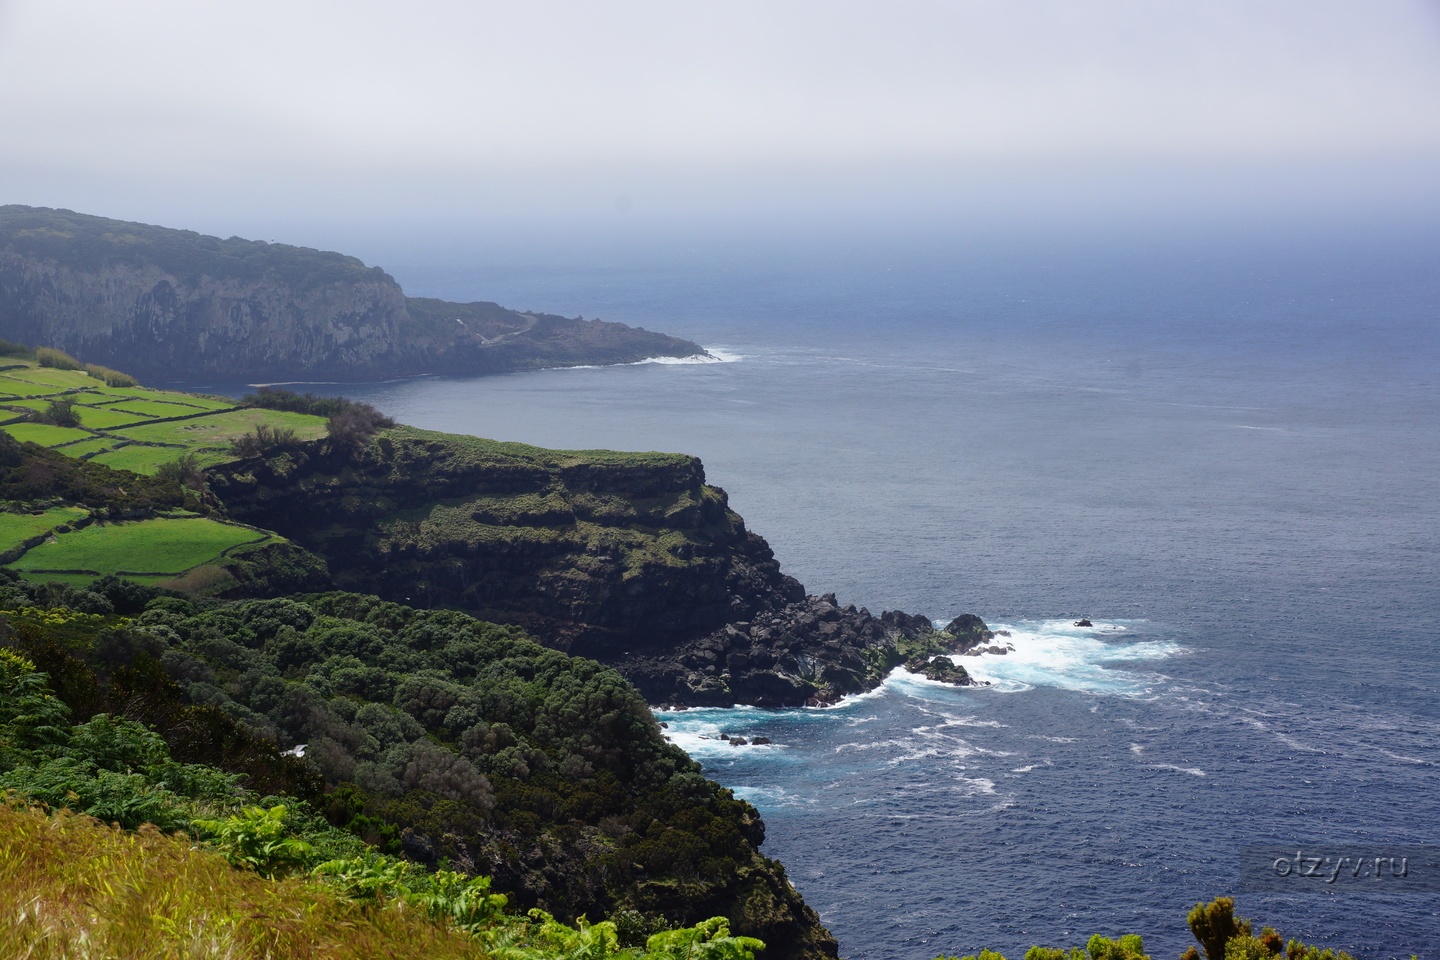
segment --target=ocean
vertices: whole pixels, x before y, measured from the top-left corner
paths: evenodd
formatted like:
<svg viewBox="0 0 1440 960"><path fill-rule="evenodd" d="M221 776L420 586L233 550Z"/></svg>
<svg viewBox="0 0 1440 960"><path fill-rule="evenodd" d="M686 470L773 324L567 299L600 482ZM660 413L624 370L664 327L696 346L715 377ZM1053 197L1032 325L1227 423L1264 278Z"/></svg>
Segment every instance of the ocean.
<svg viewBox="0 0 1440 960"><path fill-rule="evenodd" d="M460 237L442 246L358 251L392 271L410 293L624 321L703 342L720 360L330 387L415 425L555 447L677 450L694 454L794 577L845 602L948 619L967 611L1008 632L1013 652L962 661L990 686L956 689L898 672L879 690L828 709L764 711L743 707L662 714L672 738L765 815L766 846L855 960L920 960L993 948L1017 960L1030 945L1079 946L1092 934L1142 933L1151 956L1174 957L1191 944L1184 914L1198 901L1233 893L1240 915L1366 960L1440 954L1440 898L1401 883L1243 886L1258 846L1314 851L1435 843L1440 816L1440 668L1436 654L1440 582L1440 229L1418 222L1058 229L1000 234L953 228L603 238ZM733 747L719 735L768 736L770 746Z"/></svg>

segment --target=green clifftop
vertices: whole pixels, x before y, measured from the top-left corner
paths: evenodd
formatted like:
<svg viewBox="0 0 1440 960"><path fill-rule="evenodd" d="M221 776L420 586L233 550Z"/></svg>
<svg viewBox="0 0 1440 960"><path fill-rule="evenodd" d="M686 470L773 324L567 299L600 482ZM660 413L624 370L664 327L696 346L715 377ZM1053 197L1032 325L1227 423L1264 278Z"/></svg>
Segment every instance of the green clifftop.
<svg viewBox="0 0 1440 960"><path fill-rule="evenodd" d="M398 283L381 269L338 253L232 237L224 240L191 232L43 208L0 205L0 337L43 344L147 378L274 380L332 378L363 380L419 374L489 374L542 367L633 362L656 356L680 357L704 353L696 343L618 323L522 313L484 302L461 304L405 296Z"/></svg>

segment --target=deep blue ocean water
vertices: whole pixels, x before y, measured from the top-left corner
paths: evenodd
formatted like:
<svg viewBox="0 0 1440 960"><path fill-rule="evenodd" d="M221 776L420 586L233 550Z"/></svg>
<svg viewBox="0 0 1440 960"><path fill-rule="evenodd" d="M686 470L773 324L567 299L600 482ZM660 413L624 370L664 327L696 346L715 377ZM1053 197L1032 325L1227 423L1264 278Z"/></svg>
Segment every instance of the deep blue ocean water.
<svg viewBox="0 0 1440 960"><path fill-rule="evenodd" d="M1440 841L1440 657L1440 268L1440 231L1420 225L1375 224L1343 229L1065 232L999 238L952 232L673 238L655 242L467 240L438 249L376 251L409 292L625 321L697 339L730 362L548 371L485 379L428 379L336 388L415 425L558 447L680 450L702 456L709 477L807 588L862 605L948 618L969 611L1010 632L1014 653L963 662L992 686L960 690L897 674L878 692L823 711L696 710L666 716L673 737L765 815L767 846L855 960L916 960L992 947L1015 959L1031 944L1079 945L1093 933L1143 932L1151 955L1172 958L1191 943L1183 916L1194 903L1238 890L1242 851L1252 845L1414 844ZM1373 958L1440 955L1437 894L1397 894L1394 884L1348 894L1241 893L1237 911L1299 938ZM769 736L773 746L733 748L719 733Z"/></svg>

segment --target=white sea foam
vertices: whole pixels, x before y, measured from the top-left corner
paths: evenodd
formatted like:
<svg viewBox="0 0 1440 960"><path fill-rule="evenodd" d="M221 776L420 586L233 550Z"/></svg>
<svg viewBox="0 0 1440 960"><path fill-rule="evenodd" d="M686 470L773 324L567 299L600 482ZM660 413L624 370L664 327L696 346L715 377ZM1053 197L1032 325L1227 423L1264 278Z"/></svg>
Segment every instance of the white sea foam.
<svg viewBox="0 0 1440 960"><path fill-rule="evenodd" d="M725 363L736 362L747 358L745 356L719 347L707 347L705 353L682 357L654 357L635 362L640 364L651 363L665 365L679 365Z"/></svg>
<svg viewBox="0 0 1440 960"><path fill-rule="evenodd" d="M733 788L734 795L745 800L762 810L784 807L814 805L819 801L817 796L803 796L779 787L769 786L740 786Z"/></svg>
<svg viewBox="0 0 1440 960"><path fill-rule="evenodd" d="M966 791L970 793L989 794L995 794L995 785L993 781L987 778L969 778L959 777L958 781L973 789Z"/></svg>
<svg viewBox="0 0 1440 960"><path fill-rule="evenodd" d="M1164 677L1118 666L1130 662L1160 660L1184 652L1178 644L1165 640L1128 641L1127 636L1134 622L1094 621L1090 627L1078 627L1068 619L993 625L1009 632L1009 636L996 637L1010 648L1004 655L983 653L978 656L954 656L950 659L966 668L976 680L989 681L992 689L1003 693L1018 692L1044 686L1091 693L1140 697L1150 695Z"/></svg>
<svg viewBox="0 0 1440 960"><path fill-rule="evenodd" d="M1147 766L1156 769L1172 771L1200 777L1206 777L1207 773L1202 769L1198 768L1189 768L1171 764L1148 764Z"/></svg>

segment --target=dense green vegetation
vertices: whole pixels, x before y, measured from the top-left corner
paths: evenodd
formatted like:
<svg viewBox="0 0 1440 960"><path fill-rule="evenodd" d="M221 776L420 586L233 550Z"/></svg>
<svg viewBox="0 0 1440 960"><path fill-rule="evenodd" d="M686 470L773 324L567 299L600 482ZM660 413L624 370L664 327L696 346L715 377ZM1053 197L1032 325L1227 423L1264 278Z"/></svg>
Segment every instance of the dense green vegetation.
<svg viewBox="0 0 1440 960"><path fill-rule="evenodd" d="M348 593L273 600L191 602L110 577L84 589L16 580L0 587L12 674L22 656L47 676L55 697L11 706L11 713L37 719L0 736L11 752L0 785L53 806L67 806L133 827L142 822L201 832L220 806L233 811L268 794L284 798L293 826L315 850L301 864L384 853L436 870L448 865L487 876L517 910L539 908L571 923L583 916L623 921L632 938L725 915L737 933L765 939L787 956L833 956L833 946L776 865L755 851L764 831L753 809L703 777L697 765L665 740L645 703L613 670L541 647L517 629L486 624L454 612L418 610ZM281 756L276 745L304 744L304 760ZM39 683L17 684L0 685L32 697L42 694ZM202 760L215 765L210 774L175 766Z"/></svg>
<svg viewBox="0 0 1440 960"><path fill-rule="evenodd" d="M253 808L212 823L219 854L148 828L134 834L64 811L51 814L13 802L0 805L0 886L9 894L10 908L0 910L0 955L31 958L114 957L177 957L276 960L295 958L363 958L564 960L749 960L761 943L731 936L723 918L647 937L643 946L621 948L621 929L614 923L564 925L537 911L524 917L505 912L506 898L490 893L485 878L468 879L448 871L419 877L402 863L351 858L324 862L307 875L275 876L276 853L309 847L297 838L271 838L274 828L284 829L284 807Z"/></svg>

